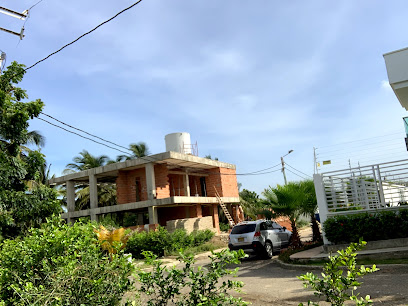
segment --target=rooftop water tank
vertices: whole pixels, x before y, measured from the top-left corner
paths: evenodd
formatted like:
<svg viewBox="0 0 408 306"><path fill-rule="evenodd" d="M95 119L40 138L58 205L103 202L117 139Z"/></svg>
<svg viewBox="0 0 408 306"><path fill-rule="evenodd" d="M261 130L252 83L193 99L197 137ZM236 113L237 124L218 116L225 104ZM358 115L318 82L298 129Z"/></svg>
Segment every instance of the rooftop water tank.
<svg viewBox="0 0 408 306"><path fill-rule="evenodd" d="M165 136L166 152L171 151L186 154L192 154L192 146L191 141L190 134L186 132L182 132L178 133L174 133L168 134Z"/></svg>

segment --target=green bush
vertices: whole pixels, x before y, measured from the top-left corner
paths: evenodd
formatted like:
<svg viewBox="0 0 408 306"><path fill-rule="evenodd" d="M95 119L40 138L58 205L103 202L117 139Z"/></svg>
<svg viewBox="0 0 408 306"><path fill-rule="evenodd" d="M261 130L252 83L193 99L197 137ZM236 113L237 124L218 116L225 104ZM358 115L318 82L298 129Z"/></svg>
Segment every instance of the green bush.
<svg viewBox="0 0 408 306"><path fill-rule="evenodd" d="M221 222L219 223L220 227L220 231L224 232L228 232L230 229L231 228L229 224L227 223L223 223Z"/></svg>
<svg viewBox="0 0 408 306"><path fill-rule="evenodd" d="M390 211L386 211L374 213L367 213L347 215L342 215L328 218L324 223L324 229L327 239L335 244L342 243L358 242L361 236L366 241L383 240L387 239L402 238L408 237L408 210L405 209L398 212Z"/></svg>
<svg viewBox="0 0 408 306"><path fill-rule="evenodd" d="M126 252L131 253L134 258L144 258L143 251L149 251L158 256L162 256L166 253L170 253L182 248L195 247L201 245L209 240L215 235L211 230L195 231L188 235L184 229L176 229L173 233L169 233L164 227L159 227L156 231L142 232L138 233L134 232L129 239L126 246Z"/></svg>
<svg viewBox="0 0 408 306"><path fill-rule="evenodd" d="M110 259L101 249L92 224L77 222L73 226L64 224L56 217L39 227L31 229L25 237L13 240L4 240L0 250L0 300L7 305L118 305L125 291L131 288L131 282L128 278L132 270L132 264L119 252Z"/></svg>
<svg viewBox="0 0 408 306"><path fill-rule="evenodd" d="M357 267L356 263L357 251L361 250L366 245L365 241L360 240L358 243L353 243L344 250L337 251L338 255L333 256L329 256L329 262L325 264L321 278L318 276L310 272L298 277L301 281L302 279L305 288L309 287L314 290L315 295L319 296L324 296L326 301L333 305L344 305L344 302L348 300L354 301L356 305L371 305L372 303L368 294L365 298L360 297L356 290L361 284L358 279L365 275L379 270L374 264L370 269L363 266ZM319 305L314 303L309 300L307 305ZM298 305L302 306L303 302Z"/></svg>
<svg viewBox="0 0 408 306"><path fill-rule="evenodd" d="M142 299L146 300L145 304L152 306L175 305L249 305L240 298L236 298L231 295L232 290L239 292L244 285L242 281L224 280L229 276L236 276L238 268L228 270L227 266L240 263L240 259L247 257L242 250L236 251L223 250L210 256L211 263L205 268L200 266L196 267L193 255L186 255L181 252L178 260L184 264L184 268L178 268L175 266L167 268L150 252L144 252L146 259L146 263L153 266L153 270L148 272L142 271L138 271L138 279L141 285L138 290Z"/></svg>

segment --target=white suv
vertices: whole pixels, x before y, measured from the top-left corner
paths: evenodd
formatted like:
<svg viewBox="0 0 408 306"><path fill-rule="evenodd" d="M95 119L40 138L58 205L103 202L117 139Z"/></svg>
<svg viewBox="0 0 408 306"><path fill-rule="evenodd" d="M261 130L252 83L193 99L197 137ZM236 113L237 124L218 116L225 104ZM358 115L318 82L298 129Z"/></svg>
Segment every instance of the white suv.
<svg viewBox="0 0 408 306"><path fill-rule="evenodd" d="M288 246L292 233L284 227L281 227L277 222L266 220L258 220L256 221L248 221L242 222L234 226L229 236L229 250L235 250L242 249L247 253L255 253L258 255L262 255L268 258L272 258L274 252L280 251L283 248Z"/></svg>

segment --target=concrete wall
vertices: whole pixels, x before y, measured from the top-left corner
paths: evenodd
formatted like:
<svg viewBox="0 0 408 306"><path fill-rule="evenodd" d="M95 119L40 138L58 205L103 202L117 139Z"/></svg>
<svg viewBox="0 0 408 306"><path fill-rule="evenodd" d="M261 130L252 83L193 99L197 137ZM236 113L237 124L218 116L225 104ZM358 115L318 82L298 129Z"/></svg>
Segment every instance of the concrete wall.
<svg viewBox="0 0 408 306"><path fill-rule="evenodd" d="M206 216L208 217L196 218L179 219L175 220L167 221L167 229L170 233L171 232L177 229L184 229L189 233L190 233L195 230L203 230L208 229L214 231L216 234L217 232L213 225L213 221L211 216Z"/></svg>

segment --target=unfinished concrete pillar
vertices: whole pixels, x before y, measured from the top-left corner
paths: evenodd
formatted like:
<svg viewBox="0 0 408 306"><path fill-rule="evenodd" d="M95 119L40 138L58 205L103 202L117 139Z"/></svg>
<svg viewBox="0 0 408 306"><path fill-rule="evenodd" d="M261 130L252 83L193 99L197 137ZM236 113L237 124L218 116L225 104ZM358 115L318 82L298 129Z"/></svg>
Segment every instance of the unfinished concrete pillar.
<svg viewBox="0 0 408 306"><path fill-rule="evenodd" d="M189 175L186 173L187 174L183 175L183 179L184 191L185 196L191 197L190 196L190 192L189 179Z"/></svg>
<svg viewBox="0 0 408 306"><path fill-rule="evenodd" d="M146 176L147 194L148 200L152 200L156 198L156 187L155 182L154 165L153 163L149 163L145 165ZM150 210L149 212L149 217L150 215Z"/></svg>
<svg viewBox="0 0 408 306"><path fill-rule="evenodd" d="M202 208L201 204L197 204L196 207L196 217L198 218L202 218Z"/></svg>
<svg viewBox="0 0 408 306"><path fill-rule="evenodd" d="M70 213L75 211L75 182L73 181L66 181L67 197L67 204L68 216L67 221L68 223L73 222L73 219L70 218Z"/></svg>
<svg viewBox="0 0 408 306"><path fill-rule="evenodd" d="M220 233L219 219L218 212L218 204L213 204L212 209L213 225L215 229L216 229L218 234Z"/></svg>
<svg viewBox="0 0 408 306"><path fill-rule="evenodd" d="M158 224L158 221L157 208L153 206L149 206L151 207L148 207L149 220L149 224Z"/></svg>
<svg viewBox="0 0 408 306"><path fill-rule="evenodd" d="M97 215L93 212L92 213L92 209L94 209L98 208L98 198L97 183L97 179L94 174L90 174L89 177L89 183L90 201L90 205L91 211L90 218L91 216L91 221L97 221L98 219Z"/></svg>

